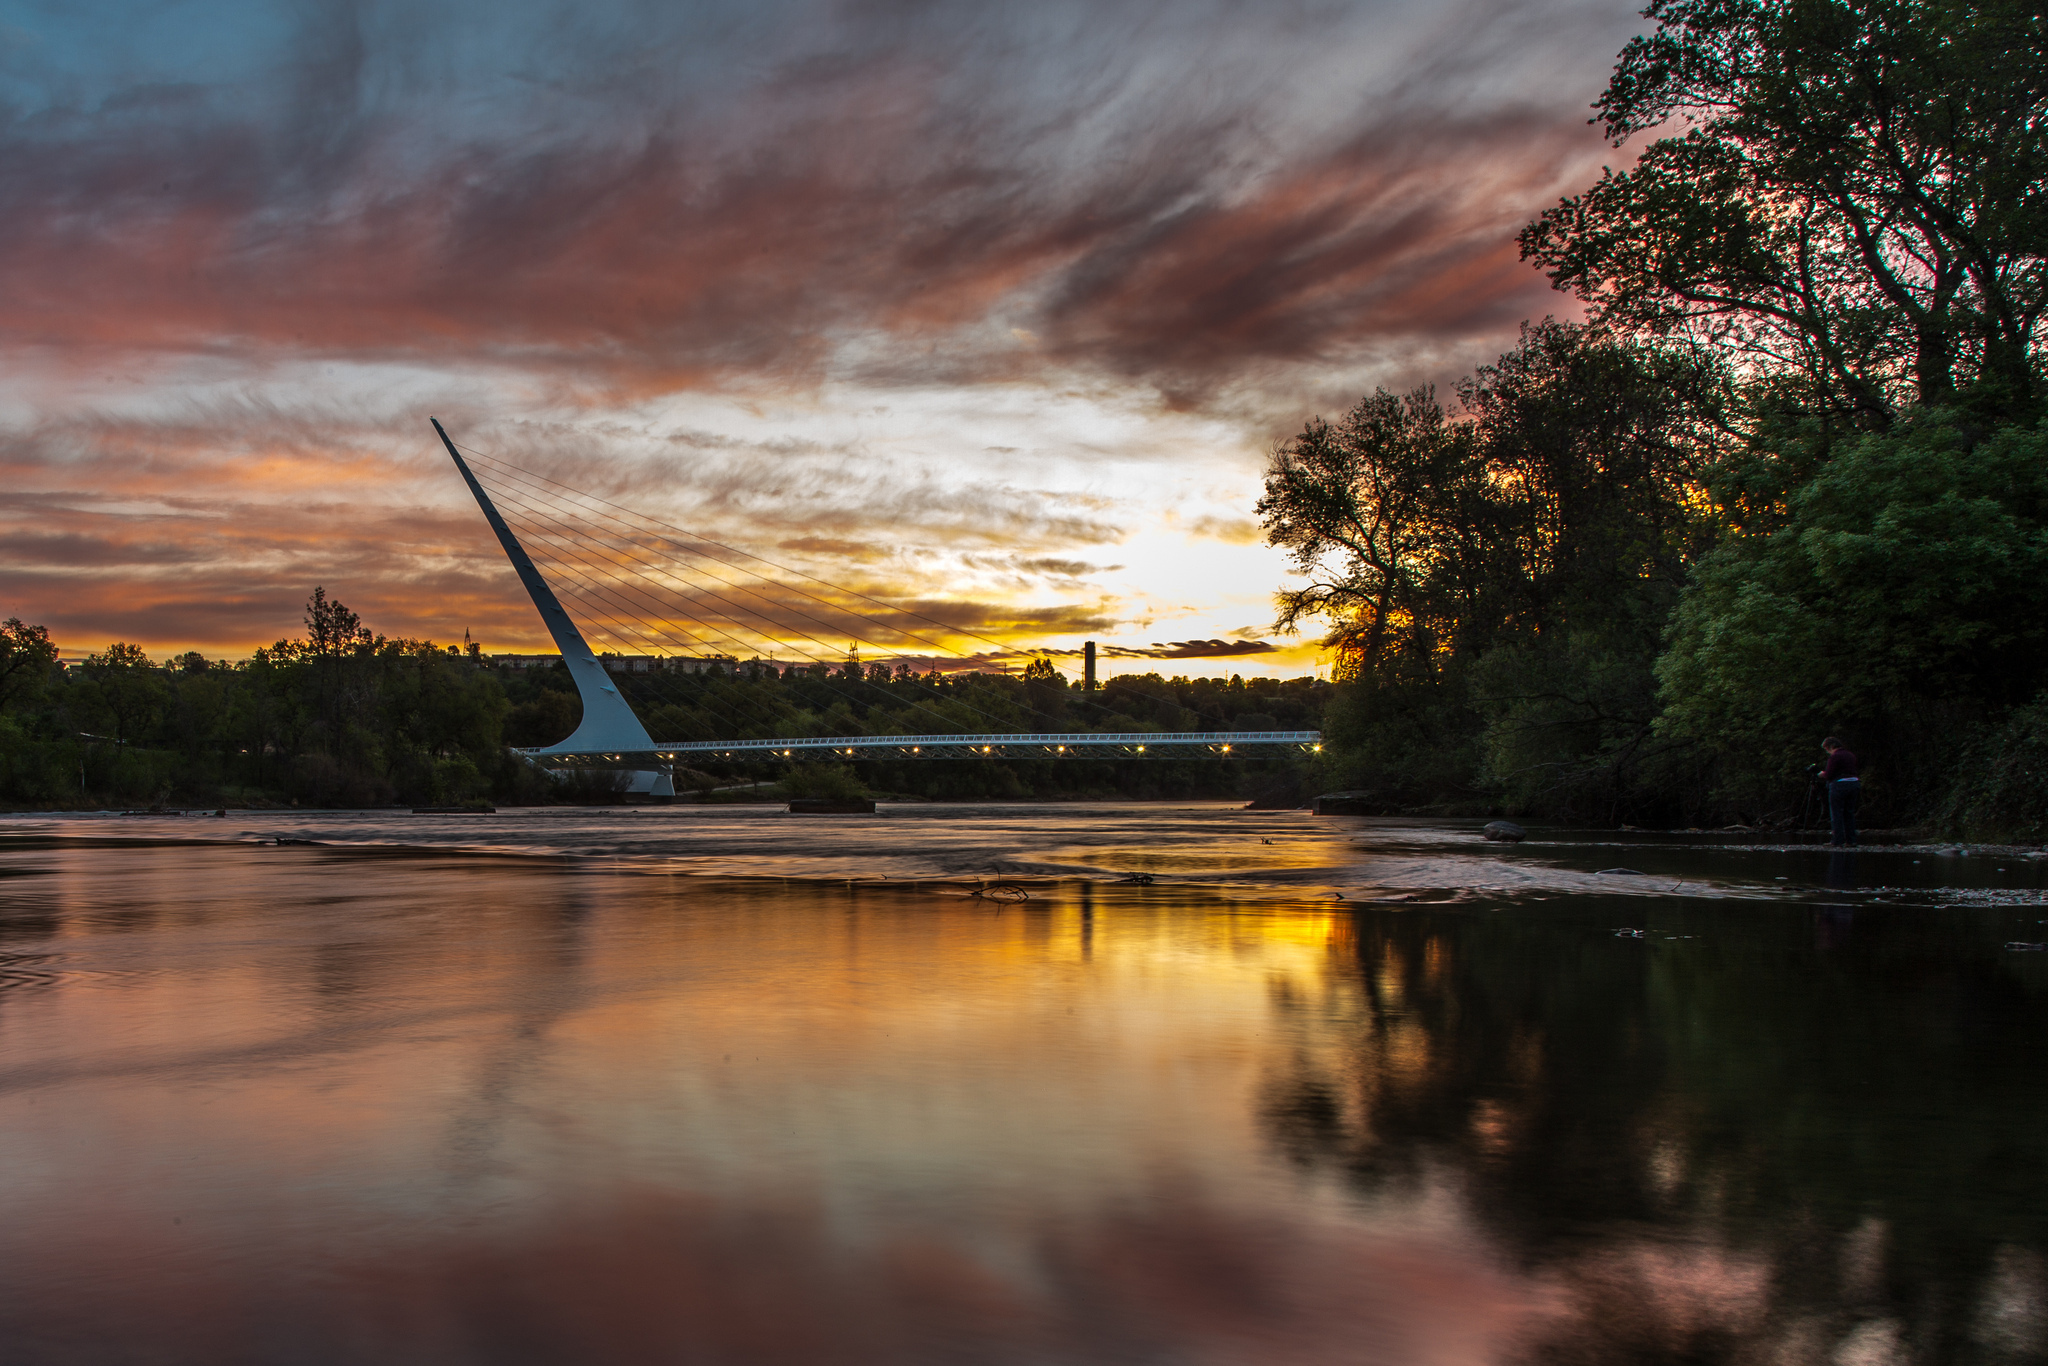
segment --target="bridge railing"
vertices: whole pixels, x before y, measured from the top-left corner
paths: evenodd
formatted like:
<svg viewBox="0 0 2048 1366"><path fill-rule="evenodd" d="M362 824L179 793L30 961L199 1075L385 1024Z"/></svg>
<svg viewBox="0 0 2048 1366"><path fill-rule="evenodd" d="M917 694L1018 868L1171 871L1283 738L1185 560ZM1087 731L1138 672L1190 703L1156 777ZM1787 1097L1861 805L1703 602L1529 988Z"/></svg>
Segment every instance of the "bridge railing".
<svg viewBox="0 0 2048 1366"><path fill-rule="evenodd" d="M1123 757L1208 757L1252 751L1318 752L1322 743L1321 731L1176 732L1065 732L788 737L777 739L657 742L652 750L633 752L598 752L551 747L518 750L529 758L559 764L616 765L648 762L671 763L697 758L765 759L821 757L910 759L981 757L1039 757L1110 752Z"/></svg>

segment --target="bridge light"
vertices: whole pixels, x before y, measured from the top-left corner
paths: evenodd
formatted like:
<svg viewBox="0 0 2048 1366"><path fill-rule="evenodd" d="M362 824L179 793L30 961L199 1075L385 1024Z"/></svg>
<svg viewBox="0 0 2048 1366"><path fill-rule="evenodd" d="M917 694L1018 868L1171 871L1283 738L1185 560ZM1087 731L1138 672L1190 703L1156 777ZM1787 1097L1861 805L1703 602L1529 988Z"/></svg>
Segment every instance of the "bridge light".
<svg viewBox="0 0 2048 1366"><path fill-rule="evenodd" d="M920 747L912 747L911 752L916 753L920 752Z"/></svg>
<svg viewBox="0 0 2048 1366"><path fill-rule="evenodd" d="M1312 748L1313 752L1320 752L1323 747L1319 744L1315 744Z"/></svg>
<svg viewBox="0 0 2048 1366"><path fill-rule="evenodd" d="M1065 747L1064 745L1055 747L1057 752L1064 752Z"/></svg>
<svg viewBox="0 0 2048 1366"><path fill-rule="evenodd" d="M1227 744L1222 746L1222 752L1228 752L1231 750L1231 746Z"/></svg>
<svg viewBox="0 0 2048 1366"><path fill-rule="evenodd" d="M1138 752L1144 752L1146 746L1140 745L1136 747Z"/></svg>

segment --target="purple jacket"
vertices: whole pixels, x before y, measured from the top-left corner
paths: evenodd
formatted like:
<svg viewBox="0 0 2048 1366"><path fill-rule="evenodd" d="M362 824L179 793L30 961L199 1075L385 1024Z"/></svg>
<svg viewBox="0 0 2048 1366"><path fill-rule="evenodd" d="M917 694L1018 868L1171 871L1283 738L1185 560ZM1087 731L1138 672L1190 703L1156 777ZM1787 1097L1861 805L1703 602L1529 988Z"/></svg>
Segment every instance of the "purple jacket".
<svg viewBox="0 0 2048 1366"><path fill-rule="evenodd" d="M1831 782L1842 779L1859 779L1859 765L1856 755L1844 747L1839 747L1831 752L1821 775L1824 781Z"/></svg>

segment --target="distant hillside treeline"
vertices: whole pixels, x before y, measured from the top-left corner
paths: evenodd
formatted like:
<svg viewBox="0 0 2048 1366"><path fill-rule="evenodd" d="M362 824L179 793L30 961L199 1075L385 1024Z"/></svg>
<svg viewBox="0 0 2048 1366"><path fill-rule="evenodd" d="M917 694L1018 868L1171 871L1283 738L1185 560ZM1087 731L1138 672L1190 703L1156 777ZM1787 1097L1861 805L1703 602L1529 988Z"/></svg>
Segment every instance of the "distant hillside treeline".
<svg viewBox="0 0 2048 1366"><path fill-rule="evenodd" d="M608 798L603 781L563 783L536 772L507 749L558 743L580 720L581 704L565 669L500 670L478 651L376 635L343 605L316 588L306 610L307 633L233 665L192 655L156 662L135 646L118 643L78 665L60 669L47 631L12 618L0 627L0 802L51 808L268 802L317 806L548 802ZM970 731L1316 729L1330 688L1316 681L1120 677L1089 695L1041 661L1020 677L981 674L923 675L850 660L838 666L744 667L736 673L613 675L654 736L664 741ZM735 765L678 776L678 791L726 782L785 781L793 790L876 791L950 798L1090 796L1246 796L1299 781L1300 761L1013 761L994 758L832 766Z"/></svg>
<svg viewBox="0 0 2048 1366"><path fill-rule="evenodd" d="M1659 131L1633 164L1543 214L1521 234L1522 252L1586 305L1587 321L1528 325L1517 347L1460 384L1448 405L1431 390L1369 396L1337 422L1313 421L1273 455L1259 513L1310 582L1281 596L1283 624L1322 619L1345 680L1329 721L1331 780L1378 791L1390 809L1522 812L1592 822L1782 821L1799 810L1822 737L1838 734L1864 759L1866 823L1933 821L1972 837L2048 838L2048 400L2041 366L2048 287L2048 20L2036 6L1849 0L1657 0L1654 32L1628 44L1596 109L1614 141Z"/></svg>

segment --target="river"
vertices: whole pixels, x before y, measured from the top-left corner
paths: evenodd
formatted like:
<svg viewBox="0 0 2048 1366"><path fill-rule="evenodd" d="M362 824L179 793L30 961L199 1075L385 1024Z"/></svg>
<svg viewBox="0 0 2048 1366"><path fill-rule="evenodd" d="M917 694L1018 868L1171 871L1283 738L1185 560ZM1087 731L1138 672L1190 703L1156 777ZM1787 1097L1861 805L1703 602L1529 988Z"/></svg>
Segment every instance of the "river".
<svg viewBox="0 0 2048 1366"><path fill-rule="evenodd" d="M2020 850L1751 848L1712 837L1535 832L1519 847L1486 844L1473 823L1325 818L1206 805L886 806L874 817L793 817L771 808L632 808L442 816L377 813L0 817L0 1362L15 1363L1256 1363L2025 1362L2048 1354L2048 956L2048 861Z"/></svg>

